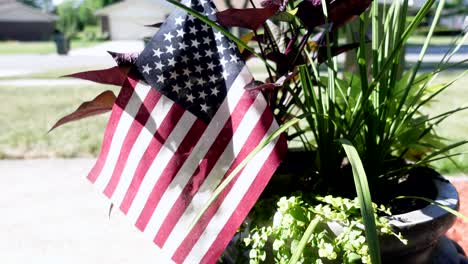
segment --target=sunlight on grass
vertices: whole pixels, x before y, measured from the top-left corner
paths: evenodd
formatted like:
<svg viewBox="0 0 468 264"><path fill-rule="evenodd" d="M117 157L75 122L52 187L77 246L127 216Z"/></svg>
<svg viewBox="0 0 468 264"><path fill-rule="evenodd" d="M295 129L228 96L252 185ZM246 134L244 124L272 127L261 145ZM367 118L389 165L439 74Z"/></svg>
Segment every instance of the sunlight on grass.
<svg viewBox="0 0 468 264"><path fill-rule="evenodd" d="M0 158L28 158L51 157L87 157L96 156L99 152L106 123L109 115L107 114L101 116L93 117L60 127L48 134L47 132L56 121L63 116L75 110L81 102L93 99L96 95L105 90L112 89L117 93L117 89L111 86L97 85L85 85L87 86L49 87L0 87L0 99L3 103L0 106L0 151Z"/></svg>
<svg viewBox="0 0 468 264"><path fill-rule="evenodd" d="M445 91L438 96L438 100L430 105L424 110L432 115L436 115L459 107L468 106L467 96L468 92L468 74L464 76ZM462 140L466 140L468 137L468 111L465 110L454 114L448 118L436 128L440 136L446 138L452 142ZM467 153L453 158L457 165L446 159L435 163L435 165L440 172L450 174L463 173L468 174L468 144L453 150L452 153L459 153L463 152ZM440 83L447 82L453 79L462 72L457 71L443 73L436 79L435 83ZM460 166L458 169L456 165Z"/></svg>

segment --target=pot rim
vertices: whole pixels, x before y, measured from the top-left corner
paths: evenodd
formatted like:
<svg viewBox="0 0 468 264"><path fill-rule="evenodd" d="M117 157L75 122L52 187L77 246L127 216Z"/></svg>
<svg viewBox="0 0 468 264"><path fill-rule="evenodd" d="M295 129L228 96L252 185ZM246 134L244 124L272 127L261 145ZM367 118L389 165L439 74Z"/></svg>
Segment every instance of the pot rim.
<svg viewBox="0 0 468 264"><path fill-rule="evenodd" d="M432 221L437 218L439 218L449 213L449 212L434 204L431 204L421 209L402 214L394 215L390 216L390 224L396 227L401 228ZM453 185L446 179L440 175L432 179L432 183L433 182L437 190L437 196L434 200L438 203L448 207L454 210L458 210L459 206L459 196L457 191Z"/></svg>

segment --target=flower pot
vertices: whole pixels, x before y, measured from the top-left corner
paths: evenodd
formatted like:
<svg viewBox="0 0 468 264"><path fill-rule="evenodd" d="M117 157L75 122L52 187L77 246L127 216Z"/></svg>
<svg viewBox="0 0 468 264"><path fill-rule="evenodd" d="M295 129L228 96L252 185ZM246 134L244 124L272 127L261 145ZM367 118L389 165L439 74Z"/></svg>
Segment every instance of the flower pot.
<svg viewBox="0 0 468 264"><path fill-rule="evenodd" d="M437 206L431 204L421 209L402 214L390 216L391 222L397 232L401 232L404 238L408 240L408 244L404 245L394 237L382 237L380 242L381 248L381 254L383 263L396 263L407 264L430 263L435 254L444 254L434 249L443 250L437 244L451 226L454 224L456 216ZM454 186L448 181L441 176L432 180L437 190L437 197L433 200L455 210L459 209L459 196ZM438 263L451 263L447 260Z"/></svg>

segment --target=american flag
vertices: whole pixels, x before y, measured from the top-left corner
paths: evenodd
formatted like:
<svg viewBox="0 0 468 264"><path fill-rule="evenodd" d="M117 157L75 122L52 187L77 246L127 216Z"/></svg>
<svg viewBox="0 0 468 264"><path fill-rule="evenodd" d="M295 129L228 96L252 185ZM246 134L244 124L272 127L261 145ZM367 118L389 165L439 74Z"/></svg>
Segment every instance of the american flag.
<svg viewBox="0 0 468 264"><path fill-rule="evenodd" d="M264 139L278 128L271 111L261 93L248 91L244 87L253 80L234 43L222 34L182 10L176 10L167 19L137 59L136 65L124 84L114 106L105 134L102 149L97 161L88 177L117 207L175 263L212 263L217 260L247 215L279 164L284 148L284 141L278 138L259 152L234 179L190 230L192 223L211 197L215 188ZM185 1L185 4L216 21L214 4L205 0L196 1Z"/></svg>

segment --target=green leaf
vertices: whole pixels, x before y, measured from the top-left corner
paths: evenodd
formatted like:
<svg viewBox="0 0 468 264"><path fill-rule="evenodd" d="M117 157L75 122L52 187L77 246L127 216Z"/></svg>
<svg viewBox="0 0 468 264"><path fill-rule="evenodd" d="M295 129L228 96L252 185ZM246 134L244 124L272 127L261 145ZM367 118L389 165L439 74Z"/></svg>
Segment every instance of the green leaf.
<svg viewBox="0 0 468 264"><path fill-rule="evenodd" d="M381 263L380 254L379 241L377 233L376 222L369 188L365 171L357 151L350 141L344 139L340 140L352 167L353 175L357 194L365 227L365 233L369 249L369 253L373 264L377 264Z"/></svg>

